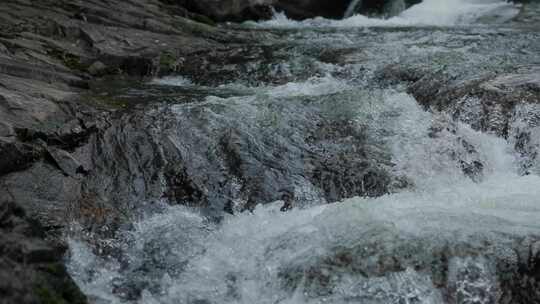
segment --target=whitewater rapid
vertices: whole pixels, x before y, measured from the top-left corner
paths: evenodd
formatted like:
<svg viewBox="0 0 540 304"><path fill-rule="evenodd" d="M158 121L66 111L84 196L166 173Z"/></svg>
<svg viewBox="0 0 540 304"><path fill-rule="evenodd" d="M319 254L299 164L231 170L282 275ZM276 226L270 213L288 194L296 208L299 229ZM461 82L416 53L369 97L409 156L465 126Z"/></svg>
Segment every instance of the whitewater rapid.
<svg viewBox="0 0 540 304"><path fill-rule="evenodd" d="M362 27L398 27L421 26L459 26L484 23L489 24L503 23L517 16L520 11L520 5L501 0L424 0L424 1L409 8L396 15L386 19L374 18L354 13L353 7L355 3L352 3L342 20L330 20L322 18L318 18L301 21L295 21L288 18L284 13L276 12L272 20L251 24L258 27L280 27L287 28L310 27L337 27L341 28Z"/></svg>
<svg viewBox="0 0 540 304"><path fill-rule="evenodd" d="M138 303L349 303L348 298L359 297L365 300L356 303L386 303L411 298L417 299L415 303L441 303L442 296L426 274L409 269L379 278L367 278L349 273L335 275L331 294L318 295L309 291L311 285L301 279L292 290L283 283L283 273L332 254L335 249L361 245L372 246L373 242L383 244L380 255L394 238L421 240L427 244L475 239L479 234L497 240L504 234L523 237L540 231L540 175L518 175L516 156L510 144L503 139L475 131L465 124L457 124L455 132L442 132L438 137L429 137L430 128L434 123L447 121L444 115L425 112L410 95L385 89L368 100L359 101L356 119L367 126L373 136L385 136L384 142L392 152L395 173L404 175L414 183L415 188L377 198L352 198L340 203L314 206L285 213L278 211L283 203L279 201L265 206L258 206L253 212L226 216L221 224L210 223L196 210L180 206L162 206L162 210L148 216L135 224L132 230L125 231L113 243L127 253L123 261L98 257L84 241L70 239L71 256L69 268L85 293L116 303L123 303L115 294L121 282L133 280L132 284L146 284ZM257 88L255 98L251 96L220 100L209 97L206 102L242 102L247 106L263 96L270 98L312 96L341 93L351 96L365 96L357 89L343 81L327 76L281 86ZM462 139L477 147L485 169L481 182L476 182L465 176L452 155L460 152ZM488 268L482 281L486 289L497 287L494 275ZM465 260L454 261L470 268L469 262L484 267L482 262ZM136 270L150 266L157 268L144 273ZM182 81L172 82L170 78L166 82L181 85ZM506 254L505 249L490 254Z"/></svg>
<svg viewBox="0 0 540 304"><path fill-rule="evenodd" d="M528 174L523 174L521 155L515 151L515 141L480 132L442 112L424 109L401 85L373 85L374 70L400 60L400 53L427 60L434 54L442 54L443 60L431 63L442 67L461 60L466 68L473 69L472 62L482 65L489 60L471 50L480 49L486 29L476 31L419 33L402 40L401 32L378 36L372 33L367 47L354 54L354 64L313 63L314 75L296 81L294 71L302 61L279 63L279 71L290 78L286 83L250 85L239 80L216 88L199 85L186 77L166 77L152 80L148 85L206 90L209 96L193 104L182 103L166 106L180 119L192 109L211 112L214 106L230 107L230 113L240 113L237 120L266 118L277 124L279 113L268 104L322 102L330 109L345 111L353 127L366 130L366 142L374 142L391 155L391 173L407 182L408 187L398 187L382 197L355 197L339 202L314 201L282 213L283 200L257 206L253 212L226 214L220 224L209 220L197 209L184 206L170 206L167 201L162 201L129 227L123 227L115 238L101 240L112 253L97 252L81 233L72 233L69 242L68 270L82 290L98 303L262 304L349 303L384 304L392 303L439 304L448 302L443 290L450 290L461 297L459 303L497 303L501 288L496 266L498 260L516 264L517 254L509 248L533 235L540 235L540 162L533 159ZM492 25L507 21L518 13L519 6L502 1L486 0L427 0L385 20L356 15L337 21L316 19L299 22L290 20L280 13L271 21L246 25L267 28L322 28L455 26L486 24ZM540 117L540 105L518 105L507 133L514 135L524 128L532 129L532 149L540 148L540 126L530 127L522 117ZM298 37L316 43L353 45L355 35L338 33L334 35L299 31L292 34L291 45L298 42ZM480 162L482 171L476 175L465 174L461 164ZM238 96L217 97L212 94L219 89L234 90Z"/></svg>

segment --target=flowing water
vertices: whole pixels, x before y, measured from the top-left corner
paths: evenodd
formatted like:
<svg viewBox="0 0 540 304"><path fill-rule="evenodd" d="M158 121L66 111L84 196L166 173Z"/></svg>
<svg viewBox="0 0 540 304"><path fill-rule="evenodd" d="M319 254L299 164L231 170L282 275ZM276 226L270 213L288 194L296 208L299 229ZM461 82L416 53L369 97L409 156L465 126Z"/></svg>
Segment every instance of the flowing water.
<svg viewBox="0 0 540 304"><path fill-rule="evenodd" d="M114 239L104 241L121 254L100 254L75 234L70 240L69 270L85 293L99 303L499 303L503 289L498 262L518 260L512 246L540 233L540 162L536 159L528 159L529 175L522 174L522 162L512 141L474 130L467 124L453 121L447 114L425 110L400 84L380 85L375 72L392 63L414 64L466 76L480 71L503 72L525 63L540 63L531 23L508 21L521 13L522 7L500 1L467 1L426 0L394 17L385 20L356 15L340 21L316 19L296 23L279 14L272 21L244 24L248 28L276 33L298 53L298 58L273 64L274 72L288 80L281 84L261 83L255 86L242 79L219 87L240 92L235 96L215 97L211 87L198 85L184 76L153 80L153 84L205 90L209 93L199 104L168 105L170 111L179 116L196 108L229 107L229 119L241 121L263 119L277 131L291 113L273 112L271 105L302 103L306 99L324 102L329 112L346 116L351 124L366 130L367 138L391 156L391 174L405 177L412 186L399 189L379 198L355 197L327 205L313 190L306 190L305 204L288 212L280 212L283 201L257 206L254 211L228 215L219 223L212 222L194 208L160 203L130 227L123 228ZM516 112L510 133L524 127L521 115L538 119L527 125L533 134L532 149L540 152L540 105L522 105ZM350 51L337 62L311 61L306 69L301 50L324 47L343 47ZM480 161L483 165L481 176L472 179L463 172L458 160ZM476 148L473 157L465 151L463 141ZM434 125L446 126L436 136L432 135ZM509 52L520 53L518 57L506 56Z"/></svg>
<svg viewBox="0 0 540 304"><path fill-rule="evenodd" d="M346 11L344 20L333 21L320 18L298 22L287 19L283 14L280 14L273 20L262 23L263 26L299 27L312 26L358 27L373 26L395 27L412 26L453 26L477 24L482 22L482 18L489 18L491 23L500 23L508 20L515 16L519 13L520 8L514 4L503 1L483 0L457 0L453 1L441 0L425 0L419 4L413 6L399 14L388 19L372 18L359 14L355 14L355 9L361 6L362 0L351 1L351 4ZM395 1L391 3L390 7L399 7L404 8L403 4L398 3L402 1Z"/></svg>
<svg viewBox="0 0 540 304"><path fill-rule="evenodd" d="M349 18L354 15L356 8L362 4L362 0L353 0L349 5L344 15L345 18Z"/></svg>

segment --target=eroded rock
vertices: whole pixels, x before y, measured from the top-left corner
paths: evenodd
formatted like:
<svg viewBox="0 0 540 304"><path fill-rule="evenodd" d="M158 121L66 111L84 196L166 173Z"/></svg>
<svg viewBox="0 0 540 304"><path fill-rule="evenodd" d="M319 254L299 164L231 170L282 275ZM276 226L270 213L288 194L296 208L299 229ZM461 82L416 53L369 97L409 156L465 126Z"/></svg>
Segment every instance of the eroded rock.
<svg viewBox="0 0 540 304"><path fill-rule="evenodd" d="M348 6L349 0L328 1L322 0L302 0L298 1L284 0L228 0L224 1L218 0L205 0L201 1L185 0L175 1L196 12L210 17L218 21L235 21L239 22L249 20L271 19L273 13L272 7L279 11L283 11L289 17L295 19L300 19L313 18L319 16L330 18L341 18Z"/></svg>
<svg viewBox="0 0 540 304"><path fill-rule="evenodd" d="M468 124L477 130L494 134L510 141L521 156L520 161L523 173L527 174L531 170L538 171L537 151L538 143L536 139L538 135L539 115L540 84L539 80L540 70L536 67L529 67L515 73L504 74L493 77L488 76L462 80L451 78L444 74L429 74L421 78L412 84L408 90L426 108L447 113L454 119Z"/></svg>
<svg viewBox="0 0 540 304"><path fill-rule="evenodd" d="M3 197L0 203L0 289L2 296L1 303L63 303L86 303L86 298L71 279L62 262L63 249L55 248L43 241L44 236L42 227L34 221L28 218L20 206Z"/></svg>

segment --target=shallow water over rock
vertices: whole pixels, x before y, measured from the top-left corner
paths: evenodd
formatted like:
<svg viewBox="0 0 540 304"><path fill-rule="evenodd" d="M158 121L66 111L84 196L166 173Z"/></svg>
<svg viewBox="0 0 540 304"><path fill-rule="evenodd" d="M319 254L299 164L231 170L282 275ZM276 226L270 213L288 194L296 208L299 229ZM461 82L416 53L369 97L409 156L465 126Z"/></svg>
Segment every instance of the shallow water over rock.
<svg viewBox="0 0 540 304"><path fill-rule="evenodd" d="M102 185L129 184L118 196L128 207L133 223L121 227L109 238L72 226L69 243L68 269L84 292L98 303L533 303L540 301L540 227L539 92L540 36L524 17L518 17L522 7L498 1L464 2L439 20L423 18L439 2L432 0L412 8L388 21L359 16L339 21L319 19L297 22L279 16L270 22L244 24L241 29L265 32L275 38L264 45L245 46L246 57L225 67L208 64L209 70L155 79L115 93L125 101L154 100L150 105L133 102L133 109L117 114L121 117L98 144L106 147L106 156L126 153L122 146L136 147L125 157L137 159L140 166L111 172ZM118 130L130 128L128 137Z"/></svg>

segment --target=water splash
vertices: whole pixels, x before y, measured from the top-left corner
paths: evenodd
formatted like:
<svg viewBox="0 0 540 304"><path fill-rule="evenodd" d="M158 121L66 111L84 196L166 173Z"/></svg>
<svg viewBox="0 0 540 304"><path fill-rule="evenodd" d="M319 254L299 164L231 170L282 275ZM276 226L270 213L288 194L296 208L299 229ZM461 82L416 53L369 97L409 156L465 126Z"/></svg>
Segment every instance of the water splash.
<svg viewBox="0 0 540 304"><path fill-rule="evenodd" d="M352 16L359 5L360 7L362 3L362 0L353 0L349 5L344 15L344 18L348 18Z"/></svg>
<svg viewBox="0 0 540 304"><path fill-rule="evenodd" d="M377 198L352 198L340 203L325 205L320 201L286 213L280 212L281 201L258 207L253 212L226 216L220 225L209 222L195 210L180 206L167 206L147 216L109 242L114 254L95 253L89 244L76 237L70 239L69 271L86 294L98 303L182 303L191 304L238 303L287 304L320 303L395 303L440 304L450 295L457 298L452 303L496 303L500 292L500 277L495 266L501 259L515 264L515 243L540 233L540 168L537 156L540 148L539 109L537 105L519 105L513 114L508 142L491 134L482 134L439 113L425 112L410 95L398 91L369 88L332 76L321 76L274 86L247 87L236 83L224 86L242 91L241 96L227 98L209 97L200 103L226 105L255 116L278 118L269 106L262 110L267 100L292 103L325 98L332 113L343 101L351 101L345 110L354 123L391 153L394 173L405 176L412 186L406 190ZM439 30L435 35L419 34L406 43L414 46L414 55L422 58L430 52L449 51L438 43L454 36ZM362 16L357 16L335 23L319 19L294 24L298 26L312 26L358 24L405 25L409 22L370 19ZM384 46L399 60L406 45L396 33L381 38L394 44ZM481 175L473 178L464 172L463 163L482 163ZM498 1L472 3L482 8L498 6L503 10L517 7ZM425 6L402 14L399 18L412 14L416 21L430 8ZM375 56L368 64L374 70L384 64ZM468 100L470 115L477 112L475 100ZM197 104L176 104L172 110L181 110ZM433 49L418 45L433 40ZM464 55L480 57L463 48ZM307 39L322 35L315 30ZM519 170L526 163L529 172ZM279 22L289 22L283 14Z"/></svg>
<svg viewBox="0 0 540 304"><path fill-rule="evenodd" d="M362 15L354 14L354 10L361 1L357 0L352 2L345 14L346 18L342 20L331 20L320 18L311 19L303 21L296 21L288 19L283 13L279 13L271 20L258 23L254 25L261 27L283 27L287 28L308 27L396 27L421 26L454 26L484 23L503 23L515 17L519 14L521 6L501 0L457 0L453 1L445 0L426 0L409 8L398 15L387 19L372 18Z"/></svg>
<svg viewBox="0 0 540 304"><path fill-rule="evenodd" d="M93 254L85 243L76 239L70 239L71 256L69 270L86 294L115 303L276 303L414 303L433 304L442 302L441 291L433 285L442 270L418 270L415 263L429 263L449 245L454 247L467 246L464 252L473 252L475 257L483 254L486 239L495 244L540 231L540 176L532 174L527 176L518 176L509 143L492 135L478 133L463 125L454 126L452 131L444 131L436 136L429 136L434 123L447 124L445 117L423 111L411 96L389 90L375 95L379 99L359 103L358 122L370 129L373 136L383 136L388 147L393 153L396 170L414 180L415 189L377 198L353 198L339 204L314 206L285 213L278 211L283 202L258 207L254 212L227 216L219 226L206 221L204 217L185 207L168 207L136 223L134 229L126 231L113 242L122 253L119 257L99 257ZM467 258L456 258L449 262L449 280L443 282L448 290L455 290L462 303L490 303L497 294L497 278L487 257ZM485 176L479 183L466 178L448 151L460 150L461 144L458 137L468 141L477 148L486 168ZM311 89L303 94L314 94L327 89L314 85L321 79L308 81L305 85ZM496 248L490 253L490 258L496 258L507 253ZM283 94L295 95L295 91L281 89ZM303 86L298 83L289 86Z"/></svg>
<svg viewBox="0 0 540 304"><path fill-rule="evenodd" d="M149 84L157 85L178 86L188 86L193 84L191 80L185 77L179 76L168 76L160 78L155 78L150 81Z"/></svg>

